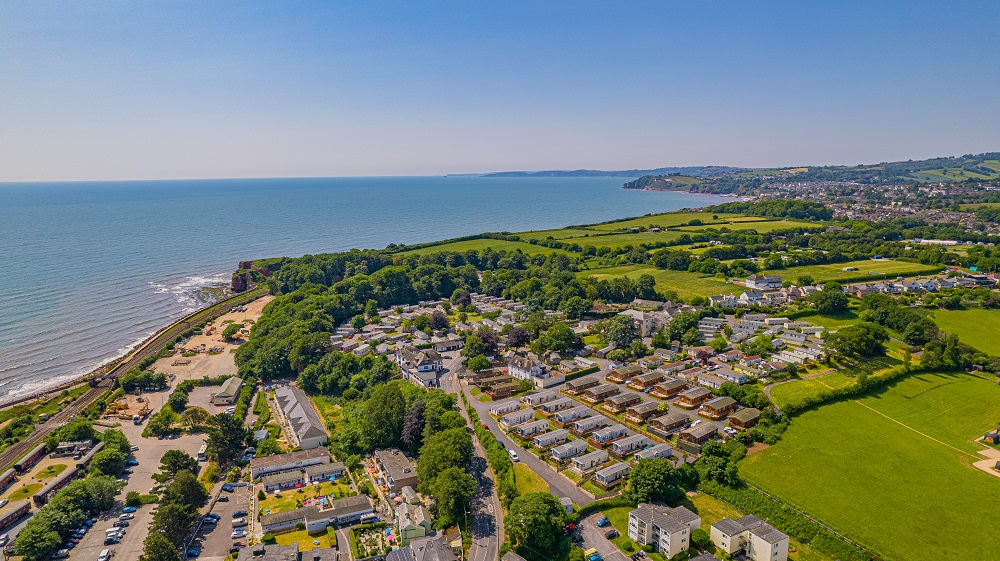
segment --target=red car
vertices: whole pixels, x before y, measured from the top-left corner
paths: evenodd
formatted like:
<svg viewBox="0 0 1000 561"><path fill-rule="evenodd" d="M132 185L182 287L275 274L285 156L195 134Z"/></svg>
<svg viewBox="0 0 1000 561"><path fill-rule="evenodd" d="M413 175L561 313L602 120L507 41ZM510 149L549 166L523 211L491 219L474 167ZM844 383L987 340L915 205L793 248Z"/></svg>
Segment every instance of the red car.
<svg viewBox="0 0 1000 561"><path fill-rule="evenodd" d="M563 527L563 531L564 535L566 535L570 534L576 530L576 526L574 523L570 523Z"/></svg>
<svg viewBox="0 0 1000 561"><path fill-rule="evenodd" d="M481 424L481 425L483 429L489 430L487 425L484 423Z"/></svg>

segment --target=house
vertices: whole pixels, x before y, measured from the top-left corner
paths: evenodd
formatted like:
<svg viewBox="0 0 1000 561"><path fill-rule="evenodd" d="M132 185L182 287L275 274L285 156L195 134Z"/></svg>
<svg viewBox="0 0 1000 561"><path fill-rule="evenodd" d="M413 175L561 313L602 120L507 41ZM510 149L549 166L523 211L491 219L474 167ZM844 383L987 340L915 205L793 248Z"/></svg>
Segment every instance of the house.
<svg viewBox="0 0 1000 561"><path fill-rule="evenodd" d="M734 362L739 360L743 355L742 351L736 350L730 350L717 355L717 358L723 362Z"/></svg>
<svg viewBox="0 0 1000 561"><path fill-rule="evenodd" d="M738 404L732 397L726 396L721 396L710 400L701 405L698 415L714 420L719 420L734 412Z"/></svg>
<svg viewBox="0 0 1000 561"><path fill-rule="evenodd" d="M744 408L731 414L728 419L729 426L735 429L740 430L751 428L757 425L761 412L755 408Z"/></svg>
<svg viewBox="0 0 1000 561"><path fill-rule="evenodd" d="M609 382L616 383L621 383L626 382L636 375L640 374L644 371L643 367L636 365L629 365L613 370L604 378Z"/></svg>
<svg viewBox="0 0 1000 561"><path fill-rule="evenodd" d="M501 427L508 431L512 429L515 426L528 421L534 418L534 411L530 408L523 408L503 415L499 420Z"/></svg>
<svg viewBox="0 0 1000 561"><path fill-rule="evenodd" d="M549 422L545 419L524 423L514 427L514 431L520 438L525 439L535 434L547 431L550 427Z"/></svg>
<svg viewBox="0 0 1000 561"><path fill-rule="evenodd" d="M781 288L782 280L779 276L773 275L754 275L746 278L745 285L748 289L769 290L777 290Z"/></svg>
<svg viewBox="0 0 1000 561"><path fill-rule="evenodd" d="M621 458L640 450L649 444L648 438L640 433L617 440L612 443L610 453L616 457Z"/></svg>
<svg viewBox="0 0 1000 561"><path fill-rule="evenodd" d="M765 300L765 296L762 291L754 289L748 289L740 294L739 299L739 303L743 305L758 304Z"/></svg>
<svg viewBox="0 0 1000 561"><path fill-rule="evenodd" d="M711 373L703 372L698 374L695 379L697 383L708 388L717 389L721 387L725 380Z"/></svg>
<svg viewBox="0 0 1000 561"><path fill-rule="evenodd" d="M595 405L602 402L606 399L618 394L622 391L616 386L610 384L593 387L587 390L581 395L580 400L591 405Z"/></svg>
<svg viewBox="0 0 1000 561"><path fill-rule="evenodd" d="M648 369L652 369L657 367L662 364L664 361L663 357L652 355L638 359L637 362L638 366Z"/></svg>
<svg viewBox="0 0 1000 561"><path fill-rule="evenodd" d="M713 373L725 382L741 385L749 381L749 377L746 373L738 372L727 366L724 366L716 370Z"/></svg>
<svg viewBox="0 0 1000 561"><path fill-rule="evenodd" d="M659 348L653 349L653 355L663 358L666 361L671 361L675 360L677 356L677 352L673 350L669 349Z"/></svg>
<svg viewBox="0 0 1000 561"><path fill-rule="evenodd" d="M667 375L664 371L655 371L650 373L640 375L635 377L628 381L625 387L638 391L643 391L657 384L666 379Z"/></svg>
<svg viewBox="0 0 1000 561"><path fill-rule="evenodd" d="M520 401L528 406L533 407L559 398L558 393L554 390L549 390L530 394L522 397Z"/></svg>
<svg viewBox="0 0 1000 561"><path fill-rule="evenodd" d="M808 335L802 333L791 331L786 331L777 336L782 340L793 344L802 345L806 343L808 339Z"/></svg>
<svg viewBox="0 0 1000 561"><path fill-rule="evenodd" d="M726 307L734 307L738 304L735 296L730 294L725 294L708 297L708 305L711 307L717 306Z"/></svg>
<svg viewBox="0 0 1000 561"><path fill-rule="evenodd" d="M519 389L519 385L512 382L507 382L490 386L483 392L490 396L491 399L502 399L510 397L516 394Z"/></svg>
<svg viewBox="0 0 1000 561"><path fill-rule="evenodd" d="M666 558L671 558L689 549L691 533L699 528L701 523L701 517L684 507L668 507L642 503L636 508L629 512L628 537L641 546L650 545L654 551L662 553Z"/></svg>
<svg viewBox="0 0 1000 561"><path fill-rule="evenodd" d="M630 407L641 402L641 397L637 393L628 392L613 396L605 400L601 407L604 410L612 414L621 414Z"/></svg>
<svg viewBox="0 0 1000 561"><path fill-rule="evenodd" d="M301 487L305 482L304 472L300 469L296 469L269 474L261 477L259 482L263 485L265 492L272 492L278 490L289 489L297 486Z"/></svg>
<svg viewBox="0 0 1000 561"><path fill-rule="evenodd" d="M661 399L669 399L688 389L688 383L684 380L678 380L674 379L660 384L652 388L649 395Z"/></svg>
<svg viewBox="0 0 1000 561"><path fill-rule="evenodd" d="M594 376L590 376L566 382L564 392L570 395L580 395L585 391L599 385L600 381L598 377Z"/></svg>
<svg viewBox="0 0 1000 561"><path fill-rule="evenodd" d="M706 360L715 355L715 350L711 346L702 346L692 347L688 349L688 355L694 359L699 361Z"/></svg>
<svg viewBox="0 0 1000 561"><path fill-rule="evenodd" d="M542 434L538 434L533 437L533 444L539 448L548 448L556 445L561 444L567 440L569 432L565 429L556 429Z"/></svg>
<svg viewBox="0 0 1000 561"><path fill-rule="evenodd" d="M546 415L551 415L559 411L569 409L574 407L577 403L572 399L566 397L543 403L538 407L538 411Z"/></svg>
<svg viewBox="0 0 1000 561"><path fill-rule="evenodd" d="M410 540L408 545L395 548L384 556L385 561L457 561L461 552L461 536L456 533L454 537L449 533L438 532L437 535L421 537ZM306 558L313 550L303 553L303 561L313 561Z"/></svg>
<svg viewBox="0 0 1000 561"><path fill-rule="evenodd" d="M261 515L260 520L261 530L265 533L276 534L295 530L298 523L303 523L308 533L316 533L326 528L331 523L329 514L321 514L318 506L311 505L307 507ZM371 506L366 497L361 496L368 505L369 512L371 512Z"/></svg>
<svg viewBox="0 0 1000 561"><path fill-rule="evenodd" d="M668 438L672 433L686 425L689 421L689 417L681 412L673 411L665 415L657 417L651 420L648 426L648 431L653 434L662 438Z"/></svg>
<svg viewBox="0 0 1000 561"><path fill-rule="evenodd" d="M693 388L679 393L673 401L673 405L687 409L694 409L712 397L711 393L708 389L702 388Z"/></svg>
<svg viewBox="0 0 1000 561"><path fill-rule="evenodd" d="M590 443L596 447L602 448L617 439L625 437L627 434L627 430L625 426L621 424L616 424L594 431L589 440Z"/></svg>
<svg viewBox="0 0 1000 561"><path fill-rule="evenodd" d="M594 354L597 357L602 359L606 357L608 353L612 351L616 348L615 345L609 345L605 347L597 350Z"/></svg>
<svg viewBox="0 0 1000 561"><path fill-rule="evenodd" d="M294 469L300 469L319 464L326 464L331 463L330 452L325 448L310 449L264 457L250 459L251 480L259 480L262 476L272 473Z"/></svg>
<svg viewBox="0 0 1000 561"><path fill-rule="evenodd" d="M387 488L393 492L399 492L404 486L417 487L418 479L415 467L409 459L399 449L383 449L375 451L374 455L376 467L384 480Z"/></svg>
<svg viewBox="0 0 1000 561"><path fill-rule="evenodd" d="M727 518L710 525L710 536L716 547L732 555L738 552L742 551L748 559L755 561L771 560L776 561L788 561L789 537L755 516L748 515L736 520Z"/></svg>
<svg viewBox="0 0 1000 561"><path fill-rule="evenodd" d="M511 358L508 363L508 374L515 378L523 380L541 376L544 372L544 367L541 362L517 355Z"/></svg>
<svg viewBox="0 0 1000 561"><path fill-rule="evenodd" d="M226 405L234 405L239 396L240 390L243 384L243 380L239 377L233 376L226 380L222 385L219 392L212 395L211 398L212 403L219 406Z"/></svg>
<svg viewBox="0 0 1000 561"><path fill-rule="evenodd" d="M323 421L307 396L300 388L289 386L281 386L274 391L274 398L278 415L286 428L286 436L290 444L306 450L320 447L325 445L328 439L328 434Z"/></svg>
<svg viewBox="0 0 1000 561"><path fill-rule="evenodd" d="M680 432L679 439L694 444L702 444L718 434L718 430L715 426L707 424L703 424L685 429Z"/></svg>
<svg viewBox="0 0 1000 561"><path fill-rule="evenodd" d="M396 507L395 512L395 521L402 547L408 545L411 540L423 537L429 534L433 529L433 517L425 506L418 504L411 504L405 501Z"/></svg>
<svg viewBox="0 0 1000 561"><path fill-rule="evenodd" d="M408 345L399 350L396 354L396 361L401 369L412 369L420 372L437 371L443 369L443 360L439 352L432 349L425 349L421 350L414 346Z"/></svg>
<svg viewBox="0 0 1000 561"><path fill-rule="evenodd" d="M633 457L633 461L637 462L643 459L668 458L672 457L672 448L669 444L661 443L646 448L635 453Z"/></svg>
<svg viewBox="0 0 1000 561"><path fill-rule="evenodd" d="M373 513L375 509L366 495L358 495L347 497L332 500L329 509L320 513L328 517L330 523L339 524L341 525L359 521L363 515Z"/></svg>
<svg viewBox="0 0 1000 561"><path fill-rule="evenodd" d="M761 357L757 355L745 355L740 359L739 364L746 367L754 367L759 366L762 361Z"/></svg>
<svg viewBox="0 0 1000 561"><path fill-rule="evenodd" d="M608 418L602 415L596 415L588 417L582 418L575 421L570 425L570 432L576 436L584 436L584 435L608 425L610 422Z"/></svg>
<svg viewBox="0 0 1000 561"><path fill-rule="evenodd" d="M344 462L335 462L328 464L318 464L306 467L303 471L307 482L314 483L324 481L329 481L339 479L346 474L346 467Z"/></svg>
<svg viewBox="0 0 1000 561"><path fill-rule="evenodd" d="M621 481L628 475L630 468L628 464L624 463L616 463L596 471L592 479L597 484L606 487L608 487Z"/></svg>
<svg viewBox="0 0 1000 561"><path fill-rule="evenodd" d="M517 399L504 402L498 403L490 407L490 414L496 417L502 416L503 415L520 409L520 403Z"/></svg>
<svg viewBox="0 0 1000 561"><path fill-rule="evenodd" d="M623 418L626 423L630 423L636 425L640 425L644 423L651 417L657 413L659 404L653 401L649 401L629 407Z"/></svg>
<svg viewBox="0 0 1000 561"><path fill-rule="evenodd" d="M677 361L662 365L656 370L668 374L680 372L686 369L688 364L686 361Z"/></svg>
<svg viewBox="0 0 1000 561"><path fill-rule="evenodd" d="M464 346L464 340L457 338L455 339L450 339L433 344L433 350L439 353L448 352L462 349Z"/></svg>
<svg viewBox="0 0 1000 561"><path fill-rule="evenodd" d="M572 459L572 469L579 474L583 474L595 469L605 463L609 460L609 456L607 452L603 450L596 450L596 451L576 457Z"/></svg>
<svg viewBox="0 0 1000 561"><path fill-rule="evenodd" d="M418 386L428 389L440 387L440 372L435 370L419 371L409 368L401 367L401 373L405 379Z"/></svg>
<svg viewBox="0 0 1000 561"><path fill-rule="evenodd" d="M552 458L557 461L562 461L571 458L580 454L587 450L587 445L585 441L581 440L572 440L556 446L551 449Z"/></svg>

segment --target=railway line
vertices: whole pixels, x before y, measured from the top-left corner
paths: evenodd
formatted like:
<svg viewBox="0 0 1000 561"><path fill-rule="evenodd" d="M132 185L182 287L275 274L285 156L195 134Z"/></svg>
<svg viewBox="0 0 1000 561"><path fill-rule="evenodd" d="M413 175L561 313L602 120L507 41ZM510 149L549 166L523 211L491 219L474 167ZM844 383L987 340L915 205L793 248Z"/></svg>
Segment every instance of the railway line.
<svg viewBox="0 0 1000 561"><path fill-rule="evenodd" d="M0 471L4 470L37 445L61 425L67 422L97 401L104 393L113 388L118 377L141 364L146 358L156 355L164 346L195 325L222 315L232 307L247 303L265 294L265 289L258 288L232 297L190 314L159 331L130 352L108 371L102 375L84 377L80 382L89 382L92 387L61 411L52 416L23 439L9 447L0 454Z"/></svg>

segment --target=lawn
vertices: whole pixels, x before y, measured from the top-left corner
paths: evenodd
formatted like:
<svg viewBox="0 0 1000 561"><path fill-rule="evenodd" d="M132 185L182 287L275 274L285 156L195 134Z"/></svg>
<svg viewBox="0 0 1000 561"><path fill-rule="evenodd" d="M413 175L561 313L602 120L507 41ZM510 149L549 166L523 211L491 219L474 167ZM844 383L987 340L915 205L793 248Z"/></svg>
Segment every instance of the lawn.
<svg viewBox="0 0 1000 561"><path fill-rule="evenodd" d="M47 479L56 477L68 468L68 465L64 464L52 464L39 472L34 476L38 479Z"/></svg>
<svg viewBox="0 0 1000 561"><path fill-rule="evenodd" d="M679 239L683 234L674 230L666 230L657 232L615 233L603 235L594 234L590 236L565 238L560 241L564 243L574 243L584 246L619 248L626 246L637 246L641 244L652 244L672 242Z"/></svg>
<svg viewBox="0 0 1000 561"><path fill-rule="evenodd" d="M700 296L704 297L726 293L737 294L742 291L743 287L725 282L713 276L708 276L685 271L664 270L641 265L629 265L631 266L612 267L579 272L577 276L584 277L592 276L598 279L608 279L620 276L626 276L634 280L645 274L652 275L656 281L656 289L661 292L671 290L676 291L680 297L685 298Z"/></svg>
<svg viewBox="0 0 1000 561"><path fill-rule="evenodd" d="M835 314L825 315L810 311L803 313L795 313L787 317L795 321L804 321L833 330L852 325L859 322L858 315L853 311L849 310L845 312Z"/></svg>
<svg viewBox="0 0 1000 561"><path fill-rule="evenodd" d="M536 492L549 492L549 486L544 479L527 466L521 463L514 463L514 472L516 485L520 494Z"/></svg>
<svg viewBox="0 0 1000 561"><path fill-rule="evenodd" d="M775 386L771 390L771 396L780 409L790 404L800 404L805 398L814 396L824 391L852 385L855 381L857 374L863 372L872 375L901 365L903 361L887 356L868 359L834 372L811 378L796 380ZM822 364L816 367L821 370L829 368Z"/></svg>
<svg viewBox="0 0 1000 561"><path fill-rule="evenodd" d="M35 492L42 488L42 484L38 483L30 483L18 488L9 494L8 494L6 498L11 501L15 501L25 499L33 496Z"/></svg>
<svg viewBox="0 0 1000 561"><path fill-rule="evenodd" d="M326 530L313 534L309 534L306 530L299 530L275 535L276 542L280 545L290 545L297 542L299 551L302 552L311 550L315 548L329 548L332 546L329 534Z"/></svg>
<svg viewBox="0 0 1000 561"><path fill-rule="evenodd" d="M674 212L640 217L627 220L604 223L591 226L594 230L612 231L636 227L640 228L657 227L663 228L680 226L688 224L692 220L699 220L706 224L712 223L726 225L730 222L764 220L761 218L744 216L737 214L694 212Z"/></svg>
<svg viewBox="0 0 1000 561"><path fill-rule="evenodd" d="M265 514L287 511L297 508L297 501L303 501L321 496L337 495L332 498L340 498L357 495L350 486L346 478L334 483L327 482L317 486L309 486L299 489L290 489L281 491L281 498L277 497L273 494L267 494L267 498L258 504Z"/></svg>
<svg viewBox="0 0 1000 561"><path fill-rule="evenodd" d="M979 457L968 452L975 448L969 441L997 422L995 404L1000 402L1000 388L992 381L963 374L926 374L912 376L866 398L829 404L796 417L779 443L740 462L740 473L745 479L788 501L844 533L872 547L891 559L1000 559L1000 551L991 545L997 510L1000 506L1000 480L969 465Z"/></svg>
<svg viewBox="0 0 1000 561"><path fill-rule="evenodd" d="M996 337L994 329L984 329L984 326L995 326L1000 325L1000 310L974 309L966 310L936 310L930 317L941 329L949 333L958 335L959 339L964 343L986 353L996 355L1000 354L1000 338Z"/></svg>
<svg viewBox="0 0 1000 561"><path fill-rule="evenodd" d="M526 254L567 253L561 250L531 244L524 242L490 239L474 239L440 244L402 252L401 255L422 255L448 251L452 252L481 251L488 248L498 251L504 250L510 252L519 249Z"/></svg>
<svg viewBox="0 0 1000 561"><path fill-rule="evenodd" d="M781 276L785 280L795 281L799 276L807 275L812 277L814 283L822 283L832 281L843 282L854 282L866 280L878 280L900 276L912 276L933 274L942 271L942 266L884 259L882 260L862 260L838 263L799 266L769 271L765 273ZM843 271L848 267L856 267L858 271Z"/></svg>
<svg viewBox="0 0 1000 561"><path fill-rule="evenodd" d="M679 228L680 231L689 232L696 232L705 230L711 228L717 229L726 228L731 231L738 231L753 230L759 233L763 233L794 228L826 228L821 224L810 222L791 220L777 220L757 219L757 221L737 221L732 223L716 224L708 224L701 226L686 226Z"/></svg>

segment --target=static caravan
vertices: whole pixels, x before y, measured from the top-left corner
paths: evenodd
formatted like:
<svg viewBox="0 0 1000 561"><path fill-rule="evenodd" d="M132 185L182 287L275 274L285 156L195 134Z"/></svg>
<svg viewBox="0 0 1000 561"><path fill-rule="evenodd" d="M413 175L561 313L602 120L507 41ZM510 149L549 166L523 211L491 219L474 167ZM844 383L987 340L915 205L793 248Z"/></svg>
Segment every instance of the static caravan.
<svg viewBox="0 0 1000 561"><path fill-rule="evenodd" d="M630 470L628 464L624 463L617 463L601 469L595 472L593 479L597 484L607 486L619 482L627 476Z"/></svg>
<svg viewBox="0 0 1000 561"><path fill-rule="evenodd" d="M625 422L637 425L640 425L645 422L651 417L657 413L659 405L658 403L650 401L650 402L641 403L628 408L624 417Z"/></svg>
<svg viewBox="0 0 1000 561"><path fill-rule="evenodd" d="M665 415L657 417L650 421L648 428L649 432L662 438L667 438L675 431L685 426L690 420L688 416L675 410Z"/></svg>
<svg viewBox="0 0 1000 561"><path fill-rule="evenodd" d="M606 376L606 380L613 383L621 383L626 382L632 378L644 372L643 366L634 365L629 365L613 370Z"/></svg>
<svg viewBox="0 0 1000 561"><path fill-rule="evenodd" d="M627 435L627 430L625 426L621 424L616 424L611 426L595 431L591 437L591 442L596 445L600 446L609 443L614 440L621 438Z"/></svg>
<svg viewBox="0 0 1000 561"><path fill-rule="evenodd" d="M512 400L492 405L489 413L495 417L498 417L517 410L520 409L520 403L516 400Z"/></svg>
<svg viewBox="0 0 1000 561"><path fill-rule="evenodd" d="M641 402L641 397L635 393L628 392L608 398L601 406L605 411L614 414L620 414L626 411L628 408Z"/></svg>
<svg viewBox="0 0 1000 561"><path fill-rule="evenodd" d="M648 438L640 434L623 438L613 442L611 446L611 453L620 458L640 450L649 444Z"/></svg>
<svg viewBox="0 0 1000 561"><path fill-rule="evenodd" d="M667 381L653 387L650 391L650 396L662 399L670 399L688 388L688 383L684 380L675 380L677 379Z"/></svg>
<svg viewBox="0 0 1000 561"><path fill-rule="evenodd" d="M590 376L566 382L564 392L570 395L578 395L589 389L597 386L600 384L600 380L595 376Z"/></svg>
<svg viewBox="0 0 1000 561"><path fill-rule="evenodd" d="M527 438L535 434L547 431L550 427L547 420L536 420L538 421L529 422L516 426L513 430L522 438Z"/></svg>
<svg viewBox="0 0 1000 561"><path fill-rule="evenodd" d="M566 441L569 433L566 429L559 429L535 435L533 438L533 443L536 447L545 448L560 444Z"/></svg>
<svg viewBox="0 0 1000 561"><path fill-rule="evenodd" d="M726 417L735 410L738 404L733 398L726 396L721 396L708 401L701 406L698 414L713 420L718 420Z"/></svg>
<svg viewBox="0 0 1000 561"><path fill-rule="evenodd" d="M617 386L608 384L594 387L584 392L580 398L581 401L594 405L602 402L608 398L620 393L622 391Z"/></svg>
<svg viewBox="0 0 1000 561"><path fill-rule="evenodd" d="M693 409L700 406L703 403L709 400L712 396L711 392L705 388L694 388L680 393L673 401L674 405L687 409Z"/></svg>
<svg viewBox="0 0 1000 561"><path fill-rule="evenodd" d="M552 418L558 423L565 424L591 415L591 410L587 407L582 405L558 412Z"/></svg>
<svg viewBox="0 0 1000 561"><path fill-rule="evenodd" d="M538 409L541 413L550 415L563 410L569 409L575 406L576 403L573 399L564 397L564 398L554 400L543 403L538 406Z"/></svg>
<svg viewBox="0 0 1000 561"><path fill-rule="evenodd" d="M534 418L534 411L527 407L526 409L522 409L506 414L500 418L499 422L501 426L508 430L515 426L528 421Z"/></svg>
<svg viewBox="0 0 1000 561"><path fill-rule="evenodd" d="M669 444L661 443L649 447L639 451L632 457L635 462L643 459L668 458L672 456L672 448Z"/></svg>
<svg viewBox="0 0 1000 561"><path fill-rule="evenodd" d="M521 402L532 407L540 405L540 404L552 401L558 398L558 393L554 390L550 390L531 394L522 397Z"/></svg>
<svg viewBox="0 0 1000 561"><path fill-rule="evenodd" d="M608 453L603 450L598 450L587 454L577 457L572 460L573 465L572 469L580 473L584 473L594 469L602 465L608 461L609 457Z"/></svg>
<svg viewBox="0 0 1000 561"><path fill-rule="evenodd" d="M568 459L583 453L587 450L587 445L585 441L581 440L575 440L573 441L569 441L554 447L551 449L552 457L555 461L560 461Z"/></svg>
<svg viewBox="0 0 1000 561"><path fill-rule="evenodd" d="M667 375L665 372L659 371L656 371L640 375L633 378L625 385L629 388L638 391L643 391L661 382L666 379Z"/></svg>
<svg viewBox="0 0 1000 561"><path fill-rule="evenodd" d="M570 425L570 432L576 436L581 436L608 425L610 422L608 418L602 415L595 415L588 417L582 418L575 421Z"/></svg>

